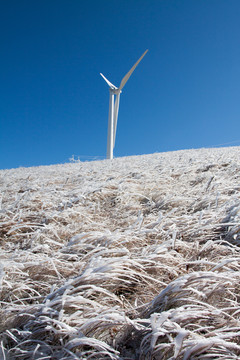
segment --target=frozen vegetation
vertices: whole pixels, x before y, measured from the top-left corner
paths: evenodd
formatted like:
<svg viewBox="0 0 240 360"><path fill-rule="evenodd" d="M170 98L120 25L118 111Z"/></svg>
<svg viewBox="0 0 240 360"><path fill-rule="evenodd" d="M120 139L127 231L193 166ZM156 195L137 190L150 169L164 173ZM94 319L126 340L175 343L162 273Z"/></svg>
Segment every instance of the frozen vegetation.
<svg viewBox="0 0 240 360"><path fill-rule="evenodd" d="M4 170L0 171L0 248L0 359L70 359L153 360L240 359L240 147L190 150L82 163L70 163L62 165Z"/></svg>

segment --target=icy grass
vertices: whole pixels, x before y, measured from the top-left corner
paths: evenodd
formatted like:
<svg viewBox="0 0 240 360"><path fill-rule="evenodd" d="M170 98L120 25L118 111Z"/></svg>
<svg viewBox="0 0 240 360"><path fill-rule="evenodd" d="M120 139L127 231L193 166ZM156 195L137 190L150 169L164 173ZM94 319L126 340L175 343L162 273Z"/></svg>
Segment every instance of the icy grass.
<svg viewBox="0 0 240 360"><path fill-rule="evenodd" d="M172 359L240 359L240 250L240 147L229 148L192 150L92 162L33 168L23 168L0 171L1 194L0 205L1 222L0 227L0 359L109 359L120 360L141 359Z"/></svg>

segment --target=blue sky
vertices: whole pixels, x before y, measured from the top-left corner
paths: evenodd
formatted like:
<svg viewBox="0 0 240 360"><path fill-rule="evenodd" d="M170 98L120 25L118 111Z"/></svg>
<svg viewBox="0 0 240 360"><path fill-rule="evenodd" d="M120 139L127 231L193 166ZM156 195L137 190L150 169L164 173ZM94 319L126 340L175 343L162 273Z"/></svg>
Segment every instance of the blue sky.
<svg viewBox="0 0 240 360"><path fill-rule="evenodd" d="M0 41L1 48L0 69L0 169L68 162L73 154L83 160L95 157L101 159L106 156L106 150L109 92L108 87L99 74L101 72L117 87L122 78L145 50L149 51L130 78L121 95L116 142L114 153L115 157L221 145L240 145L240 0L40 0L10 0L1 2Z"/></svg>

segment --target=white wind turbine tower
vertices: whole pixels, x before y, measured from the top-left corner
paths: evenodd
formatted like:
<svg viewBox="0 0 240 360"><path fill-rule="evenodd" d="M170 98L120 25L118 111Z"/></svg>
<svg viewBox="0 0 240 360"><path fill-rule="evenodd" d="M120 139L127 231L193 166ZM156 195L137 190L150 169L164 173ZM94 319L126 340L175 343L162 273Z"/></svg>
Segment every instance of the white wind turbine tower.
<svg viewBox="0 0 240 360"><path fill-rule="evenodd" d="M107 159L113 159L113 151L115 144L116 132L119 107L120 97L120 92L121 94L123 88L131 75L139 63L149 50L146 50L139 59L130 70L123 78L118 89L116 86L114 86L101 72L100 74L110 87L110 93L109 112L108 127L107 150Z"/></svg>

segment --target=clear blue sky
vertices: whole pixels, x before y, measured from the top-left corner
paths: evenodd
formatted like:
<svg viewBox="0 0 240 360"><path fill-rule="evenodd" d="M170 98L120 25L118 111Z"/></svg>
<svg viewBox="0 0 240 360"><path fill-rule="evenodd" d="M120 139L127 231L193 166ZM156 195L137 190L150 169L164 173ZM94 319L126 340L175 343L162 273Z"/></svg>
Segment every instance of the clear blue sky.
<svg viewBox="0 0 240 360"><path fill-rule="evenodd" d="M98 73L102 72L114 85L119 86L121 79L145 50L150 50L135 71L124 88L121 96L116 143L114 153L115 157L193 148L206 147L224 144L240 145L240 0L40 0L8 0L0 3L0 39L0 168L43 165L67 162L73 154L83 160L95 156L104 159L106 152L109 88Z"/></svg>

